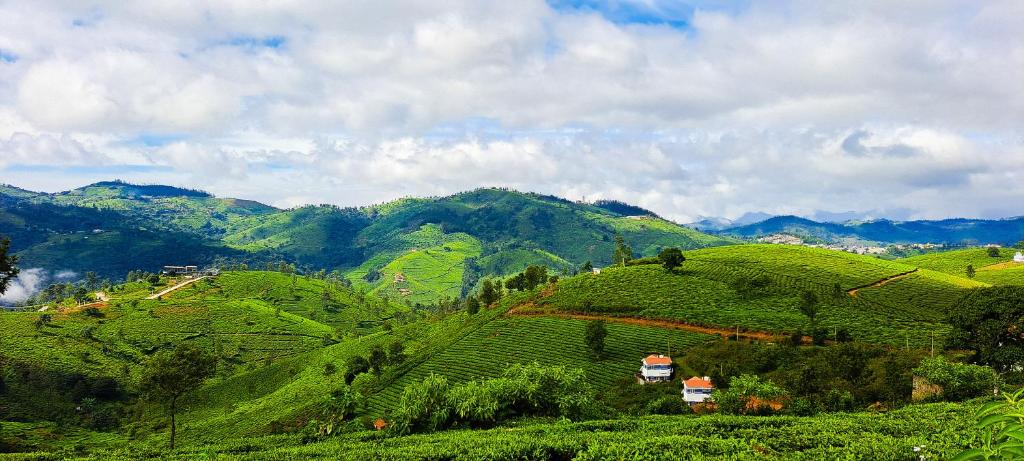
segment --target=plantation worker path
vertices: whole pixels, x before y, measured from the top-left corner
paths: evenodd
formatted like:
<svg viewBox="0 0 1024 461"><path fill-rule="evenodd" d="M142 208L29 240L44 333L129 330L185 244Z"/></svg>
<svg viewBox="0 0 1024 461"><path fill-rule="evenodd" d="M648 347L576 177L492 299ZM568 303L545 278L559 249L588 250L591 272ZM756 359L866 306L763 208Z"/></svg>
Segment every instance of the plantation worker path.
<svg viewBox="0 0 1024 461"><path fill-rule="evenodd" d="M165 295L185 287L201 280L209 278L211 276L203 276L199 277L186 280L175 285L153 294L144 299L151 300L158 299Z"/></svg>
<svg viewBox="0 0 1024 461"><path fill-rule="evenodd" d="M704 326L679 321L650 319L634 317L624 317L577 313L557 312L538 310L524 310L522 306L518 306L508 311L507 315L514 316L538 316L586 321L593 320L600 320L608 322L667 329L673 329L720 336L724 338L732 337L737 335L737 329L732 329ZM782 340L781 334L764 331L743 330L738 332L738 337L743 338L774 342ZM810 338L805 336L802 341L810 343Z"/></svg>
<svg viewBox="0 0 1024 461"><path fill-rule="evenodd" d="M855 298L858 297L859 290L869 288L875 288L880 287L889 283L906 277L918 271L916 267L915 269L884 278L874 283L862 286L856 287L847 291L848 295Z"/></svg>

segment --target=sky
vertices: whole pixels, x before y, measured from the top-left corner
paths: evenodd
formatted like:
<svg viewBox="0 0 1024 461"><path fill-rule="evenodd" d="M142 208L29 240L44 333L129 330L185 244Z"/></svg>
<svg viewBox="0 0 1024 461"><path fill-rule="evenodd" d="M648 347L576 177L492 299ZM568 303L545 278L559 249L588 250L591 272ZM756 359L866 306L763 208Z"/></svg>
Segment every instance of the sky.
<svg viewBox="0 0 1024 461"><path fill-rule="evenodd" d="M503 186L580 200L615 199L637 204L682 223L708 216L735 218L749 212L910 219L1024 216L1024 1L922 0L699 2L643 0L461 1L109 1L0 1L0 182L53 193L109 178L201 188L218 195L259 200L280 207L317 203L364 205L402 197L444 195L478 187Z"/></svg>

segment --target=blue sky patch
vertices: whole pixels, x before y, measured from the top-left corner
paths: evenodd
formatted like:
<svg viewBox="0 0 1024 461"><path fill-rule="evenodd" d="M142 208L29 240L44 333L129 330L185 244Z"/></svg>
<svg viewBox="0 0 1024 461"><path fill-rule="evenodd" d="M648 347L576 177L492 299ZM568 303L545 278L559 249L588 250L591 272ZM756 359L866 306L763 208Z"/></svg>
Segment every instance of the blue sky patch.
<svg viewBox="0 0 1024 461"><path fill-rule="evenodd" d="M255 37L247 36L238 36L227 40L222 44L233 46L256 48L267 48L278 49L285 45L287 39L283 36Z"/></svg>
<svg viewBox="0 0 1024 461"><path fill-rule="evenodd" d="M548 4L556 10L566 12L594 12L600 14L612 23L619 24L665 25L679 29L688 29L694 8L688 4L678 2L634 1L564 0L548 0Z"/></svg>
<svg viewBox="0 0 1024 461"><path fill-rule="evenodd" d="M187 139L188 135L178 134L166 134L144 133L125 141L125 144L132 145L140 145L150 147L158 147Z"/></svg>
<svg viewBox="0 0 1024 461"><path fill-rule="evenodd" d="M0 48L0 62L9 63L13 63L18 60L18 56L13 53L7 51Z"/></svg>
<svg viewBox="0 0 1024 461"><path fill-rule="evenodd" d="M2 169L3 171L15 173L42 173L55 172L63 174L80 174L84 175L93 174L107 174L112 175L134 173L165 172L170 172L174 169L168 166L148 165L126 165L84 166L42 165L35 165L15 164Z"/></svg>

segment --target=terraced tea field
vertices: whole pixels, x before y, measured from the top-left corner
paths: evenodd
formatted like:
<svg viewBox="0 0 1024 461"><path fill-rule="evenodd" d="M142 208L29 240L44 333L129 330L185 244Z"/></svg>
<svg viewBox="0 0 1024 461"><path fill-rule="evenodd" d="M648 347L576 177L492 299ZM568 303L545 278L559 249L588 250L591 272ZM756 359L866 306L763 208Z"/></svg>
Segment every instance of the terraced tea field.
<svg viewBox="0 0 1024 461"><path fill-rule="evenodd" d="M859 340L892 344L917 343L945 333L943 302L947 299L955 300L961 291L978 283L935 272L911 277L917 268L873 258L812 248L775 245L745 245L689 251L682 272L673 274L656 265L605 268L600 275L585 274L561 280L555 289L533 300L536 308L680 321L696 325L783 333L807 328L809 321L798 309L802 291L815 291L821 301L817 318L821 325L831 330L846 328ZM737 281L763 279L768 284L752 293L740 293L736 287ZM908 273L891 287L887 284L858 290L858 296L849 296L846 291L860 287L870 287L879 281ZM906 288L910 295L888 295L895 287ZM840 283L841 296L834 296L833 290L835 283ZM936 305L936 297L944 300Z"/></svg>
<svg viewBox="0 0 1024 461"><path fill-rule="evenodd" d="M420 380L432 373L443 375L453 382L500 376L509 364L538 362L547 365L563 365L583 369L595 388L601 390L624 378L628 378L638 371L641 359L648 353L666 352L670 346L676 350L714 339L713 336L680 331L619 324L608 324L608 335L606 339L606 357L597 361L591 359L587 354L583 337L586 322L562 319L513 317L496 319L471 332L433 356L372 397L369 407L372 414L382 414L399 400L402 391L406 385Z"/></svg>

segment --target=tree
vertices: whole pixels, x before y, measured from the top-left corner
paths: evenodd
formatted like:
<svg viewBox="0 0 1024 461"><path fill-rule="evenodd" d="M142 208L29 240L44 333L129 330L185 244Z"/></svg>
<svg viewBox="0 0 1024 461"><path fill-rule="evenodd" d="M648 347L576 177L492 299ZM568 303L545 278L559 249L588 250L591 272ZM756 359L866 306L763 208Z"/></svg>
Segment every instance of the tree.
<svg viewBox="0 0 1024 461"><path fill-rule="evenodd" d="M493 282L489 279L483 281L480 293L480 300L485 306L489 306L498 300L498 294Z"/></svg>
<svg viewBox="0 0 1024 461"><path fill-rule="evenodd" d="M715 390L712 395L713 400L718 406L721 412L733 414L761 414L774 412L773 403L779 402L787 396L785 389L767 380L763 380L756 375L745 375L730 378L728 388Z"/></svg>
<svg viewBox="0 0 1024 461"><path fill-rule="evenodd" d="M375 346L371 351L368 360L370 367L374 374L379 375L387 362L387 356L383 349L379 346Z"/></svg>
<svg viewBox="0 0 1024 461"><path fill-rule="evenodd" d="M968 265L966 268L966 275L968 278L972 278L975 276L976 272L973 266L974 265Z"/></svg>
<svg viewBox="0 0 1024 461"><path fill-rule="evenodd" d="M616 247L613 256L613 263L623 266L629 261L633 259L633 255L631 247L626 243L621 235L615 235L615 243Z"/></svg>
<svg viewBox="0 0 1024 461"><path fill-rule="evenodd" d="M952 326L946 347L968 349L974 352L972 362L990 366L1001 372L1011 371L1017 365L1024 364L1024 338L1020 333L1024 328L1024 286L1004 286L974 289L968 292L955 303L949 311L949 322Z"/></svg>
<svg viewBox="0 0 1024 461"><path fill-rule="evenodd" d="M480 302L476 297L471 295L467 298L465 302L467 313L471 315L474 315L479 312L480 306Z"/></svg>
<svg viewBox="0 0 1024 461"><path fill-rule="evenodd" d="M176 433L176 415L178 401L187 393L200 387L205 380L214 374L216 367L216 358L208 354L195 346L180 344L172 351L164 351L153 356L148 363L141 380L140 385L148 400L165 404L169 413L171 426L170 441L170 449L174 449Z"/></svg>
<svg viewBox="0 0 1024 461"><path fill-rule="evenodd" d="M990 246L991 247L987 247L987 254L990 258L991 257L995 258L1000 256L1000 251L998 247Z"/></svg>
<svg viewBox="0 0 1024 461"><path fill-rule="evenodd" d="M388 356L387 360L388 364L393 366L398 365L404 362L406 358L404 350L404 346L401 342L395 342L389 344L388 350Z"/></svg>
<svg viewBox="0 0 1024 461"><path fill-rule="evenodd" d="M607 335L607 330L605 322L601 320L593 320L587 323L584 339L586 346L595 357L601 357L604 351L605 343L605 339Z"/></svg>
<svg viewBox="0 0 1024 461"><path fill-rule="evenodd" d="M364 373L370 369L369 363L364 357L356 355L349 358L346 364L345 383L347 384L351 384L355 377L360 374Z"/></svg>
<svg viewBox="0 0 1024 461"><path fill-rule="evenodd" d="M1024 249L1024 240L1020 240L1022 241L1018 241L1015 245L1015 248L1020 249Z"/></svg>
<svg viewBox="0 0 1024 461"><path fill-rule="evenodd" d="M0 294L4 293L9 285L10 281L18 275L19 270L16 266L18 257L10 253L10 240L3 236L0 240Z"/></svg>
<svg viewBox="0 0 1024 461"><path fill-rule="evenodd" d="M594 267L591 261L586 261L580 269L580 273L592 273L594 268Z"/></svg>
<svg viewBox="0 0 1024 461"><path fill-rule="evenodd" d="M819 300L816 294L810 291L805 291L801 294L801 298L799 308L802 313L808 317L812 324L815 322L815 318L818 312L818 306Z"/></svg>
<svg viewBox="0 0 1024 461"><path fill-rule="evenodd" d="M674 270L682 265L686 259L682 252L679 248L665 248L659 253L658 258L661 262L662 266L669 272L674 272Z"/></svg>

